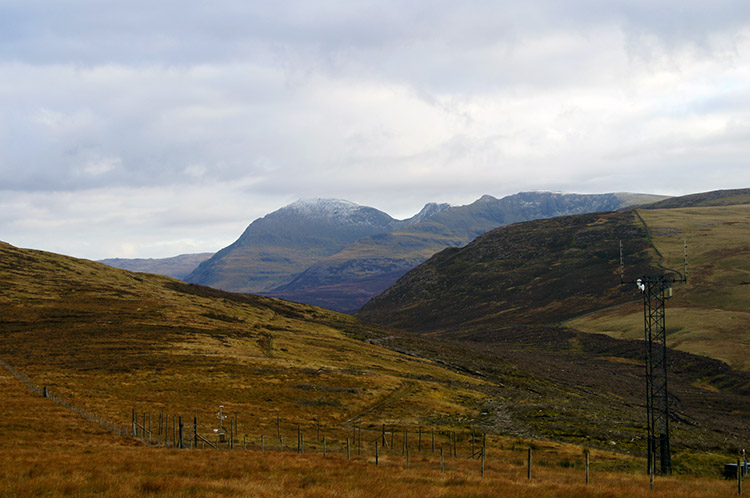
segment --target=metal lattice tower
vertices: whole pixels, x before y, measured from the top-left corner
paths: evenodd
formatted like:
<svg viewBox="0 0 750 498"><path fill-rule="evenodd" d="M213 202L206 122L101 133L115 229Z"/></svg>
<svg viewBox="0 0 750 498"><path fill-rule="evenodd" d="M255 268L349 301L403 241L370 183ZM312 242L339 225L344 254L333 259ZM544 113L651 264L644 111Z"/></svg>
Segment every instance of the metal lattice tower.
<svg viewBox="0 0 750 498"><path fill-rule="evenodd" d="M670 418L670 396L668 390L665 303L672 295L671 283L687 281L687 247L685 242L685 259L683 273L673 270L667 270L679 276L679 279L672 275L644 276L633 282L625 282L624 277L624 267L622 251L622 243L620 243L621 283L635 283L643 294L646 380L646 390L648 461L648 475L654 475L658 468L661 475L671 475L672 471L669 422Z"/></svg>
<svg viewBox="0 0 750 498"><path fill-rule="evenodd" d="M672 474L669 421L669 398L667 374L667 358L665 316L665 301L671 294L670 284L675 280L660 275L660 277L643 277L637 281L643 293L644 314L646 380L646 393L648 436L648 466L650 475L659 469L662 476Z"/></svg>

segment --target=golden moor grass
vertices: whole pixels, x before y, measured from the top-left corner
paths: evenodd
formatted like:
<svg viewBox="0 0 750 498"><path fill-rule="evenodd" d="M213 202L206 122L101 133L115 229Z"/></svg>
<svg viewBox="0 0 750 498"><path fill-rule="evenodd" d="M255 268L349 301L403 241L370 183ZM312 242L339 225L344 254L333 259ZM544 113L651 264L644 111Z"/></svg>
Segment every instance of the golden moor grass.
<svg viewBox="0 0 750 498"><path fill-rule="evenodd" d="M495 440L490 450L484 479L480 477L478 462L464 458L445 458L447 472L440 472L439 459L430 454L414 456L408 470L402 457L387 454L375 467L373 455L359 456L350 461L341 453L332 455L245 451L199 451L149 448L128 438L118 438L46 399L36 395L4 370L0 372L0 396L4 401L0 429L4 436L0 441L0 497L65 496L242 496L273 497L294 495L316 497L472 497L495 496L524 497L586 497L653 496L645 476L629 472L592 471L592 485L584 485L582 467L572 468L560 464L575 459L580 462L580 447L535 442L534 457L541 460L532 470L532 481L527 481L522 440ZM732 483L710 479L682 478L656 478L656 495L676 498L731 496L734 490ZM627 465L632 459L597 451L592 453L592 460Z"/></svg>

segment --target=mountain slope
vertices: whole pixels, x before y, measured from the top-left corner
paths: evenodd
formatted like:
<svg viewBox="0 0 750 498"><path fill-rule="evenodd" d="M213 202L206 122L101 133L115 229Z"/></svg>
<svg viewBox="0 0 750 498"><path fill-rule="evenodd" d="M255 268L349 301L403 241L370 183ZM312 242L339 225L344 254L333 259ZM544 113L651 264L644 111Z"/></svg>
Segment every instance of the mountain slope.
<svg viewBox="0 0 750 498"><path fill-rule="evenodd" d="M750 198L742 199L731 194L726 198L715 197L710 204L705 204L705 198L685 199L679 208L639 210L654 246L659 252L655 260L666 266L682 271L683 261L683 241L687 241L688 263L688 283L674 286L673 297L668 304L667 313L668 340L671 345L684 351L711 356L741 369L750 370L750 331L747 326L750 321L750 212ZM638 303L595 312L572 320L569 325L591 332L599 332L620 338L638 338L643 335L642 310Z"/></svg>
<svg viewBox="0 0 750 498"><path fill-rule="evenodd" d="M185 280L189 282L237 292L252 292L267 291L286 283L314 263L341 250L349 244L365 236L389 232L399 224L387 214L373 208L361 206L345 201L325 199L300 200L251 223L237 241L216 253L213 257L198 266Z"/></svg>
<svg viewBox="0 0 750 498"><path fill-rule="evenodd" d="M362 308L359 318L398 328L416 339L412 345L407 338L394 339L401 347L482 372L515 369L537 378L544 394L510 401L536 431L572 439L601 431L630 433L630 443L643 448L643 311L642 296L634 284L620 285L618 245L623 240L627 280L665 272L659 266L682 268L684 238L690 251L688 285L676 285L666 311L669 353L670 393L673 397L673 450L692 445L703 447L711 439L696 434L732 425L734 434L747 433L746 420L750 413L750 375L747 360L750 355L750 293L750 204L730 193L731 199L719 200L721 193L694 198L699 203L712 196L712 206L597 213L520 223L495 229L465 247L444 250L402 277L395 285ZM708 406L708 398L721 392L729 404L721 408ZM588 410L598 416L586 417L586 428L568 423ZM689 433L702 440L674 442ZM587 406L595 392L598 405ZM691 206L690 198L675 205ZM503 375L505 386L513 383ZM618 447L629 443L617 440Z"/></svg>
<svg viewBox="0 0 750 498"><path fill-rule="evenodd" d="M218 404L229 414L239 413L240 434L276 436L278 415L284 440L290 444L300 424L308 435L318 420L337 447L351 434L353 421L366 432L362 440L373 441L384 423L414 430L420 425L466 432L471 428L497 434L550 438L638 453L642 448L642 427L639 343L552 327L530 326L465 331L457 340L419 336L364 325L352 317L317 308L257 296L233 294L154 275L133 273L74 258L16 248L0 242L0 358L59 395L120 424L130 424L131 412L176 415L192 418L197 412L200 434L212 433ZM676 393L679 397L674 447L730 452L749 436L746 421L750 379L713 360L674 351Z"/></svg>
<svg viewBox="0 0 750 498"><path fill-rule="evenodd" d="M416 331L433 331L495 323L548 323L631 299L618 285L617 268L619 240L623 240L636 254L630 261L646 270L648 247L644 230L638 227L631 211L570 216L515 224L499 228L481 236L464 248L444 250L400 279L395 285L363 307L359 315L363 319Z"/></svg>
<svg viewBox="0 0 750 498"><path fill-rule="evenodd" d="M572 214L616 210L637 203L653 201L664 197L633 194L601 194L587 195L546 192L523 192L499 199L486 195L469 205L443 209L429 216L421 216L421 222L407 224L387 234L380 234L360 239L337 253L313 264L293 280L265 294L292 300L314 304L345 312L355 312L371 298L385 290L405 273L444 248L463 246L479 235L499 226L517 222Z"/></svg>
<svg viewBox="0 0 750 498"><path fill-rule="evenodd" d="M404 276L392 287L366 305L359 314L362 319L419 332L461 330L505 324L546 324L563 322L586 331L607 333L613 337L635 339L642 337L643 319L639 293L633 285L619 286L618 243L622 241L625 253L627 281L645 275L659 275L665 271L657 266L682 268L684 239L691 255L688 284L675 287L675 297L669 302L668 321L671 344L685 351L712 356L744 369L749 368L750 335L742 325L750 322L750 228L750 204L734 204L747 199L732 191L692 196L668 203L685 207L592 214L521 223L497 229L480 237L464 248L443 251Z"/></svg>
<svg viewBox="0 0 750 498"><path fill-rule="evenodd" d="M210 412L222 403L230 410L243 412L247 426L274 425L277 412L286 417L317 419L328 426L337 426L356 416L362 421L434 419L437 415L472 416L484 394L479 390L484 382L446 369L429 360L412 358L354 338L363 334L378 334L376 329L363 327L355 318L316 308L258 296L232 294L155 275L134 273L87 261L44 252L20 249L0 242L0 310L0 357L38 384L123 424L129 421L132 407L154 410L164 407L172 413ZM203 432L211 432L211 418L204 417Z"/></svg>

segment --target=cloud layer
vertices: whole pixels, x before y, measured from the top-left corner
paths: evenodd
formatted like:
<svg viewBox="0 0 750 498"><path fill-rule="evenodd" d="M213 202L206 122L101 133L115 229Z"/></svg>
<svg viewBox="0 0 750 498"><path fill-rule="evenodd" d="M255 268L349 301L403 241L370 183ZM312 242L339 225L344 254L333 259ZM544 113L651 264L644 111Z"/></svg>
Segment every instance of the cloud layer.
<svg viewBox="0 0 750 498"><path fill-rule="evenodd" d="M154 257L217 249L233 241L251 220L301 197L338 197L377 207L397 217L408 217L429 201L466 203L486 193L498 196L532 188L585 192L632 191L674 194L750 186L750 4L740 1L706 2L584 1L464 2L220 1L205 5L171 1L92 2L88 0L52 2L4 1L0 8L0 240L92 258L116 256Z"/></svg>

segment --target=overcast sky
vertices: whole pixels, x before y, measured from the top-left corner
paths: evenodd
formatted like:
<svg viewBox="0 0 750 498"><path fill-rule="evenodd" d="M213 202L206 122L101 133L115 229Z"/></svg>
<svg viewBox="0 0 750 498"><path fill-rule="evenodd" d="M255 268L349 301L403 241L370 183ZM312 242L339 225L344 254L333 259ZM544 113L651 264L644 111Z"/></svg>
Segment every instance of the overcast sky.
<svg viewBox="0 0 750 498"><path fill-rule="evenodd" d="M748 0L673 0L371 1L139 0L0 0L0 241L94 259L109 257L163 257L192 252L215 251L233 242L251 221L302 197L336 197L375 207L397 218L410 217L429 201L468 204L485 193L498 197L526 190L552 190L583 193L622 191L677 194L750 186L750 8Z"/></svg>

